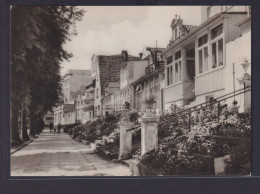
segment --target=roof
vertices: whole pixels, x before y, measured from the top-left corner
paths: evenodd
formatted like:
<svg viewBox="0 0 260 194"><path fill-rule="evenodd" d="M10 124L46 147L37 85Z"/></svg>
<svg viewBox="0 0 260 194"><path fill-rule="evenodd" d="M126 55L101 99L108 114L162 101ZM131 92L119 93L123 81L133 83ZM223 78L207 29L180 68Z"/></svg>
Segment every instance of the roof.
<svg viewBox="0 0 260 194"><path fill-rule="evenodd" d="M161 54L162 55L166 53L173 48L184 41L185 40L190 37L194 34L200 30L204 27L208 25L208 24L212 22L218 18L220 18L222 14L220 13L219 13L215 15L210 18L204 22L196 28L185 35L180 39L176 41L163 51ZM225 14L227 14L226 12Z"/></svg>
<svg viewBox="0 0 260 194"><path fill-rule="evenodd" d="M222 13L218 13L207 20L200 25L196 28L185 35L180 39L171 44L168 48L161 53L161 55L165 54L166 53L176 46L189 38L193 35L198 32L203 28L205 27L210 23L216 20L217 19L221 18L222 16L236 14L238 13L234 12L236 13L230 12L224 12Z"/></svg>
<svg viewBox="0 0 260 194"><path fill-rule="evenodd" d="M78 74L82 74L82 75L86 74L90 74L91 71L90 70L86 70L72 69L68 69L67 72L63 77L64 78L68 76L69 75Z"/></svg>
<svg viewBox="0 0 260 194"><path fill-rule="evenodd" d="M105 88L109 86L107 85L112 82L120 82L120 67L122 62L125 61L123 55L121 54L117 55L113 55L109 56L102 55L98 55L99 63L98 62L99 68L99 72L100 78L99 76L100 81L101 91L101 97L105 95ZM133 57L135 56L128 55L128 61L131 60L135 60L139 57Z"/></svg>
<svg viewBox="0 0 260 194"><path fill-rule="evenodd" d="M198 27L196 26L188 25L184 25L182 26L184 30L188 33Z"/></svg>

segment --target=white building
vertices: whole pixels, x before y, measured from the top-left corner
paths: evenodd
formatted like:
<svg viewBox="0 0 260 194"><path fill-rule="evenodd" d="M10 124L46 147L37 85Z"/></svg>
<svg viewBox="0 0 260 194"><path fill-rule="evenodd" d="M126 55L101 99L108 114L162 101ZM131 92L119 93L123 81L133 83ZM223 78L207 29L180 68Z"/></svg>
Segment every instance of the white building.
<svg viewBox="0 0 260 194"><path fill-rule="evenodd" d="M173 33L172 38L168 47L162 54L166 64L165 72L166 78L166 86L164 90L164 101L166 109L170 109L173 105L187 105L191 106L206 102L214 98L224 95L227 91L225 87L229 87L227 82L229 76L225 77L225 69L229 68L234 65L227 56L227 48L232 47L227 45L228 43L236 39L242 35L242 31L238 24L238 23L243 21L248 17L249 7L245 6L202 6L202 24L195 28L192 26L184 26L180 17L174 18L171 25Z"/></svg>

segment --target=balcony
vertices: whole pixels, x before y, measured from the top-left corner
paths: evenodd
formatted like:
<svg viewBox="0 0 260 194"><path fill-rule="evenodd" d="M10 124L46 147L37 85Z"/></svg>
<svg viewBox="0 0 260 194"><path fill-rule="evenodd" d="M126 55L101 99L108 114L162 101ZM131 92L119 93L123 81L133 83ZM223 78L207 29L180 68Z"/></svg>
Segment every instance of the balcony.
<svg viewBox="0 0 260 194"><path fill-rule="evenodd" d="M145 68L145 73L148 74L153 72L157 70L163 70L164 68L164 62L157 62L159 63L155 64L154 63Z"/></svg>

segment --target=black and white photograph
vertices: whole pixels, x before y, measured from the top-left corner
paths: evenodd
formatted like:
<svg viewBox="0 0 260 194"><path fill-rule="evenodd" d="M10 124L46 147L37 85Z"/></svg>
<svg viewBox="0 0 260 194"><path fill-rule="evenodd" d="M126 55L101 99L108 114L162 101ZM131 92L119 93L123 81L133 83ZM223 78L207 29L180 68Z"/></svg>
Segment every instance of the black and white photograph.
<svg viewBox="0 0 260 194"><path fill-rule="evenodd" d="M213 6L202 6L10 6L10 13L10 177L71 177L118 176L123 177L140 176L251 176L251 13L251 6L246 5L232 6L221 5Z"/></svg>

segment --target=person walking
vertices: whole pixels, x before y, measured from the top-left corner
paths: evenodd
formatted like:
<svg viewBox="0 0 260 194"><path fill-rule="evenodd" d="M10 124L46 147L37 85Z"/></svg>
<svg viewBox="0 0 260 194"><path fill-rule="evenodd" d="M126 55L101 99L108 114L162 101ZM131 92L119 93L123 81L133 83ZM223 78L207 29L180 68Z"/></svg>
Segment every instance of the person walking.
<svg viewBox="0 0 260 194"><path fill-rule="evenodd" d="M53 126L54 128L52 121L49 125L50 130L50 134L52 134Z"/></svg>
<svg viewBox="0 0 260 194"><path fill-rule="evenodd" d="M58 134L60 134L61 126L60 121L57 127L58 129Z"/></svg>

